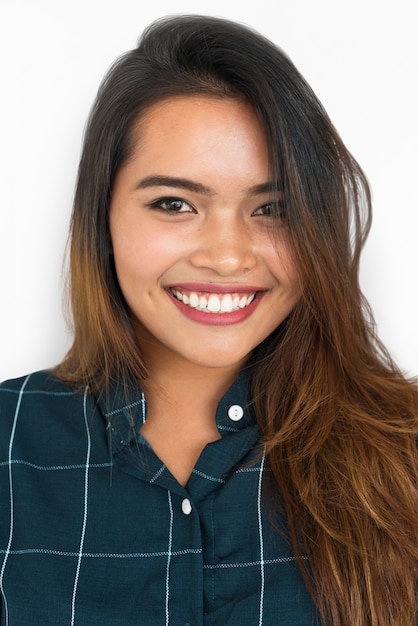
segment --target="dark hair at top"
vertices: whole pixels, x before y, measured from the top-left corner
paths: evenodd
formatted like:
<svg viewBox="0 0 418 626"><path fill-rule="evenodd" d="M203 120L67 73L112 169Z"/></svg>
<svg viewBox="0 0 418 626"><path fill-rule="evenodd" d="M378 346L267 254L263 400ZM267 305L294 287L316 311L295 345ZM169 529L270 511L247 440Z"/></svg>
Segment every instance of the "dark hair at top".
<svg viewBox="0 0 418 626"><path fill-rule="evenodd" d="M418 476L416 446L418 405L416 388L401 375L375 336L372 318L358 284L359 255L370 226L370 192L363 172L345 147L316 96L286 55L269 41L245 26L212 17L183 16L161 19L146 29L135 49L122 56L110 70L100 88L86 131L71 223L70 284L75 342L56 374L74 384L87 383L95 390L106 388L113 380L144 379L146 372L124 299L119 289L110 252L108 217L114 177L133 152L133 127L152 104L170 97L199 93L221 98L244 98L252 105L264 128L268 142L272 176L283 193L287 232L302 285L302 298L285 322L254 351L251 360L254 405L266 445L275 491L286 511L295 555L309 557L298 561L325 622L340 626L412 626L417 615L416 576L418 561Z"/></svg>

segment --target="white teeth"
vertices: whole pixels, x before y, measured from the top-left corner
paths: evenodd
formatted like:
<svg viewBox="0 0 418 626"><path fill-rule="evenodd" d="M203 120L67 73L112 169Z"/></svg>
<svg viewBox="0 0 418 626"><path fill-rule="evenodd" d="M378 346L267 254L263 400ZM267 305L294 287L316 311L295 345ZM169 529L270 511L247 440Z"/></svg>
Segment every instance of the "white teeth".
<svg viewBox="0 0 418 626"><path fill-rule="evenodd" d="M231 312L233 309L232 303L233 303L232 297L230 294L226 294L222 299L221 303L220 304L220 310L223 312Z"/></svg>
<svg viewBox="0 0 418 626"><path fill-rule="evenodd" d="M207 306L208 310L211 312L219 312L221 309L221 304L220 300L218 296L214 294L211 294L208 299Z"/></svg>
<svg viewBox="0 0 418 626"><path fill-rule="evenodd" d="M196 308L199 306L199 296L195 293L191 293L189 297L189 304L191 307Z"/></svg>
<svg viewBox="0 0 418 626"><path fill-rule="evenodd" d="M191 307L209 313L230 313L246 307L255 299L255 293L250 295L230 294L218 294L212 293L205 295L199 294L195 292L191 292L187 294L181 292L176 289L172 289L171 292L178 300Z"/></svg>

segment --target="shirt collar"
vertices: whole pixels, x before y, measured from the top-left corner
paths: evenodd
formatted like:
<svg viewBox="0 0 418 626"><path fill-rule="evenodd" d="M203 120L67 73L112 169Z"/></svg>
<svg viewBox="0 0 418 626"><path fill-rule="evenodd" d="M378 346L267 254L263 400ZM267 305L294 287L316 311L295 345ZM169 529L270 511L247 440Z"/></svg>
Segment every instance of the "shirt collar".
<svg viewBox="0 0 418 626"><path fill-rule="evenodd" d="M106 424L113 450L115 451L130 445L135 440L140 429L146 418L146 400L143 392L139 385L133 378L126 383L116 382L97 396L97 402ZM224 395L218 404L216 412L216 421L218 429L222 437L238 432L255 423L256 421L249 394L249 372L245 369L238 377Z"/></svg>

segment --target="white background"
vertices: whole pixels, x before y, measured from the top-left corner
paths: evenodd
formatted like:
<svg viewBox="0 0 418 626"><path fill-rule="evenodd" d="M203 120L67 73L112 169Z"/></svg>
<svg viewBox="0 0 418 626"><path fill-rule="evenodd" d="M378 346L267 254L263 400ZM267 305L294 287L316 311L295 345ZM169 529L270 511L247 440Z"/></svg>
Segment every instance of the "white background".
<svg viewBox="0 0 418 626"><path fill-rule="evenodd" d="M418 58L417 20L413 0L344 0L266 0L231 2L224 0L154 0L145 3L140 0L0 0L0 172L1 188L0 225L0 380L57 364L71 343L62 314L62 265L83 127L100 81L114 58L135 45L139 33L153 20L166 14L183 13L209 14L245 22L265 34L286 51L318 94L343 138L364 169L372 185L374 197L374 226L362 260L361 285L373 308L381 337L403 370L409 374L418 374L418 310L417 287L418 253L418 98L417 94Z"/></svg>

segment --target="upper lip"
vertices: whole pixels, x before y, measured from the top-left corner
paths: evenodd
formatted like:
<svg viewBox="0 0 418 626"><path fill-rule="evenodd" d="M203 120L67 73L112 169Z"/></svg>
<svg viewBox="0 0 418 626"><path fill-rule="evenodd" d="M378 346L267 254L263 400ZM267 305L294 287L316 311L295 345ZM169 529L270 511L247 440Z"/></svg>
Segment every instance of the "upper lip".
<svg viewBox="0 0 418 626"><path fill-rule="evenodd" d="M263 292L267 291L267 288L253 285L239 284L219 284L211 283L190 282L170 284L168 288L181 290L182 289L190 291L221 294L232 293L246 293Z"/></svg>

